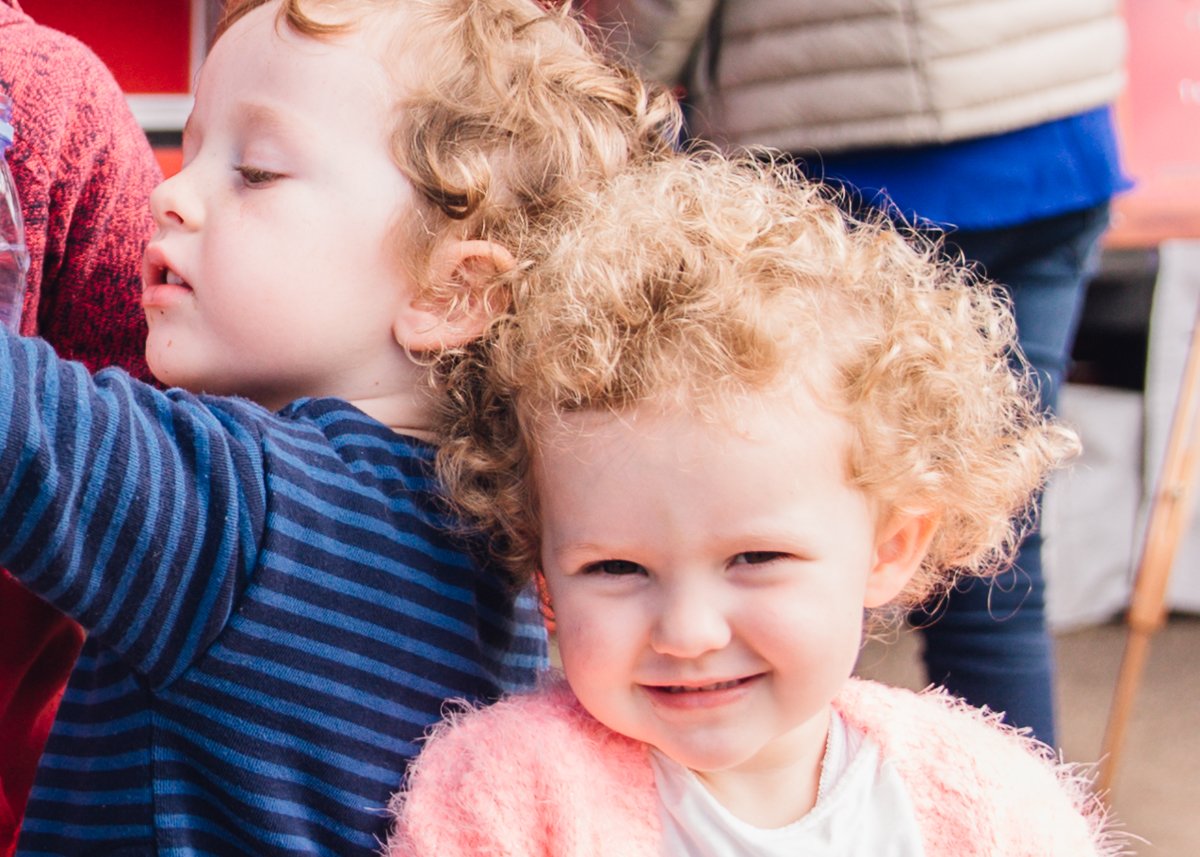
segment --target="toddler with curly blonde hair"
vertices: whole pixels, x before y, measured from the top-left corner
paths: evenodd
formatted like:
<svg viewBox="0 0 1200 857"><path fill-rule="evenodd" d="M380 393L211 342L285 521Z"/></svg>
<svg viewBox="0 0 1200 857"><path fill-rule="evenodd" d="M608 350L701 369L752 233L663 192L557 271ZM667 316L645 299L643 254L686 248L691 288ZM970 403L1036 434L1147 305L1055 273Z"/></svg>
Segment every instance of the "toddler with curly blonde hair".
<svg viewBox="0 0 1200 857"><path fill-rule="evenodd" d="M1119 852L1081 778L1054 764L1048 749L937 691L915 694L851 678L866 616L878 622L945 589L959 574L988 575L1006 563L1046 474L1076 451L1076 437L1041 413L1016 346L1010 310L994 290L882 220L851 220L828 191L768 164L699 153L629 171L572 213L572 226L546 233L538 264L460 370L456 407L444 412L447 437L438 462L453 499L485 531L518 580L541 576L552 605L564 679L485 709L459 711L434 733L396 799L391 854L705 855L835 853L841 855L1099 855Z"/></svg>

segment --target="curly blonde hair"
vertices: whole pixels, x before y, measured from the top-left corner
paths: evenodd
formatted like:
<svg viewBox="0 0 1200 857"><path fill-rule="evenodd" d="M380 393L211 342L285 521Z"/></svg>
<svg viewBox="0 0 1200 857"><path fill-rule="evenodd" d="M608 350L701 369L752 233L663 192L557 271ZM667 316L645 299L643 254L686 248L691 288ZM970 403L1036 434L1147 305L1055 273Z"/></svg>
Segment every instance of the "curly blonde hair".
<svg viewBox="0 0 1200 857"><path fill-rule="evenodd" d="M999 292L941 257L939 247L903 232L883 217L861 220L847 216L834 193L774 164L704 152L630 170L572 211L572 222L545 234L541 258L515 288L513 310L497 320L459 369L443 418L448 439L439 456L439 471L457 507L484 532L517 579L526 579L539 562L539 516L532 472L538 426L568 412L599 409L618 412L649 400L687 408L712 419L737 398L798 378L808 383L818 400L852 426L846 478L872 498L879 510L932 515L939 524L927 558L895 608L916 605L963 573L984 575L1009 562L1047 473L1076 451L1076 437L1042 413L1016 339L1011 311Z"/></svg>
<svg viewBox="0 0 1200 857"><path fill-rule="evenodd" d="M549 9L532 0L281 0L277 22L315 40L361 31L381 41L381 60L396 82L391 140L393 160L416 189L423 205L395 229L399 255L420 283L429 254L446 234L496 241L523 261L521 249L525 233L579 191L607 180L629 163L671 151L682 123L677 103L665 90L604 59L567 3ZM248 12L273 0L230 0L218 25L216 40ZM425 283L428 300L451 307L468 297L457 293L460 283ZM489 305L504 303L484 294Z"/></svg>

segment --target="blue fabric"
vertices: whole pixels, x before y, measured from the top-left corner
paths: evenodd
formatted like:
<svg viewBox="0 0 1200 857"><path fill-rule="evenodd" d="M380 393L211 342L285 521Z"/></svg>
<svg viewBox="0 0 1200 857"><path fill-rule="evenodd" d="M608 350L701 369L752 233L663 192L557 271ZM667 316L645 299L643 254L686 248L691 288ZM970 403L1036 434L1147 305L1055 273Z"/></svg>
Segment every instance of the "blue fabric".
<svg viewBox="0 0 1200 857"><path fill-rule="evenodd" d="M1045 584L1042 566L1040 533L1033 531L1023 544L1013 567L991 581L967 580L939 607L911 618L924 631L923 655L930 680L974 704L1003 712L1008 723L1031 729L1036 737L1054 747L1056 739L1054 712L1054 670L1052 642L1045 625ZM1108 204L1104 203L1088 209L1001 230L951 232L949 248L976 262L989 277L1003 284L1012 297L1021 347L1039 377L1042 404L1053 410L1066 373L1087 283L1096 266L1100 238L1108 222Z"/></svg>
<svg viewBox="0 0 1200 857"><path fill-rule="evenodd" d="M1001 228L1095 206L1131 184L1121 171L1109 107L1002 134L941 145L834 153L805 158L807 173L831 179L857 189L868 203L886 205L890 199L906 220L977 230Z"/></svg>
<svg viewBox="0 0 1200 857"><path fill-rule="evenodd" d="M532 594L514 595L496 570L477 563L440 506L430 466L434 448L393 432L341 400L303 400L274 415L247 401L158 391L113 370L92 377L79 365L58 360L45 343L0 335L0 564L88 629L89 638L65 695L37 775L19 844L21 854L293 854L376 855L388 828L384 807L448 697L483 701L531 685L547 658L544 632Z"/></svg>

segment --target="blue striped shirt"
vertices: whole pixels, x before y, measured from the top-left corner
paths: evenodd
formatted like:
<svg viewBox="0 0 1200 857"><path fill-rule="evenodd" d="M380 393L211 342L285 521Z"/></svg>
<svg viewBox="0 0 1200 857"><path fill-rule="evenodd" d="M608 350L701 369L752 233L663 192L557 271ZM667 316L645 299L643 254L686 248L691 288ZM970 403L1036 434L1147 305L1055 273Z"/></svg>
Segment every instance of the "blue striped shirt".
<svg viewBox="0 0 1200 857"><path fill-rule="evenodd" d="M486 699L530 685L545 660L545 638L531 597L511 594L499 573L476 562L439 505L430 467L433 447L392 431L339 399L301 400L275 415L245 400L156 391L114 370L91 376L79 365L58 360L43 342L1 336L0 353L0 564L88 629L88 641L64 697L37 776L19 843L19 854L376 854L387 831L386 805L427 727L439 719L446 698Z"/></svg>

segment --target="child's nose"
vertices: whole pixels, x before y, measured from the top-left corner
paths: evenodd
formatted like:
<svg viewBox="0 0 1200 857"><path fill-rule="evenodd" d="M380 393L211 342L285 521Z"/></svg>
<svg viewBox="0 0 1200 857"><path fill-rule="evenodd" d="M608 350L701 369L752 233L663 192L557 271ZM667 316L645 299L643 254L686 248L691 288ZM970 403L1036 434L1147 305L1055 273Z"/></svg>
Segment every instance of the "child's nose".
<svg viewBox="0 0 1200 857"><path fill-rule="evenodd" d="M651 634L651 646L660 654L681 658L695 658L708 652L722 649L731 642L732 630L725 605L721 604L718 595L705 587L677 587L663 594Z"/></svg>
<svg viewBox="0 0 1200 857"><path fill-rule="evenodd" d="M192 180L186 167L173 176L162 181L152 192L150 198L150 206L156 225L160 228L172 226L181 226L187 229L197 229L202 225L203 209L199 196L194 192Z"/></svg>

